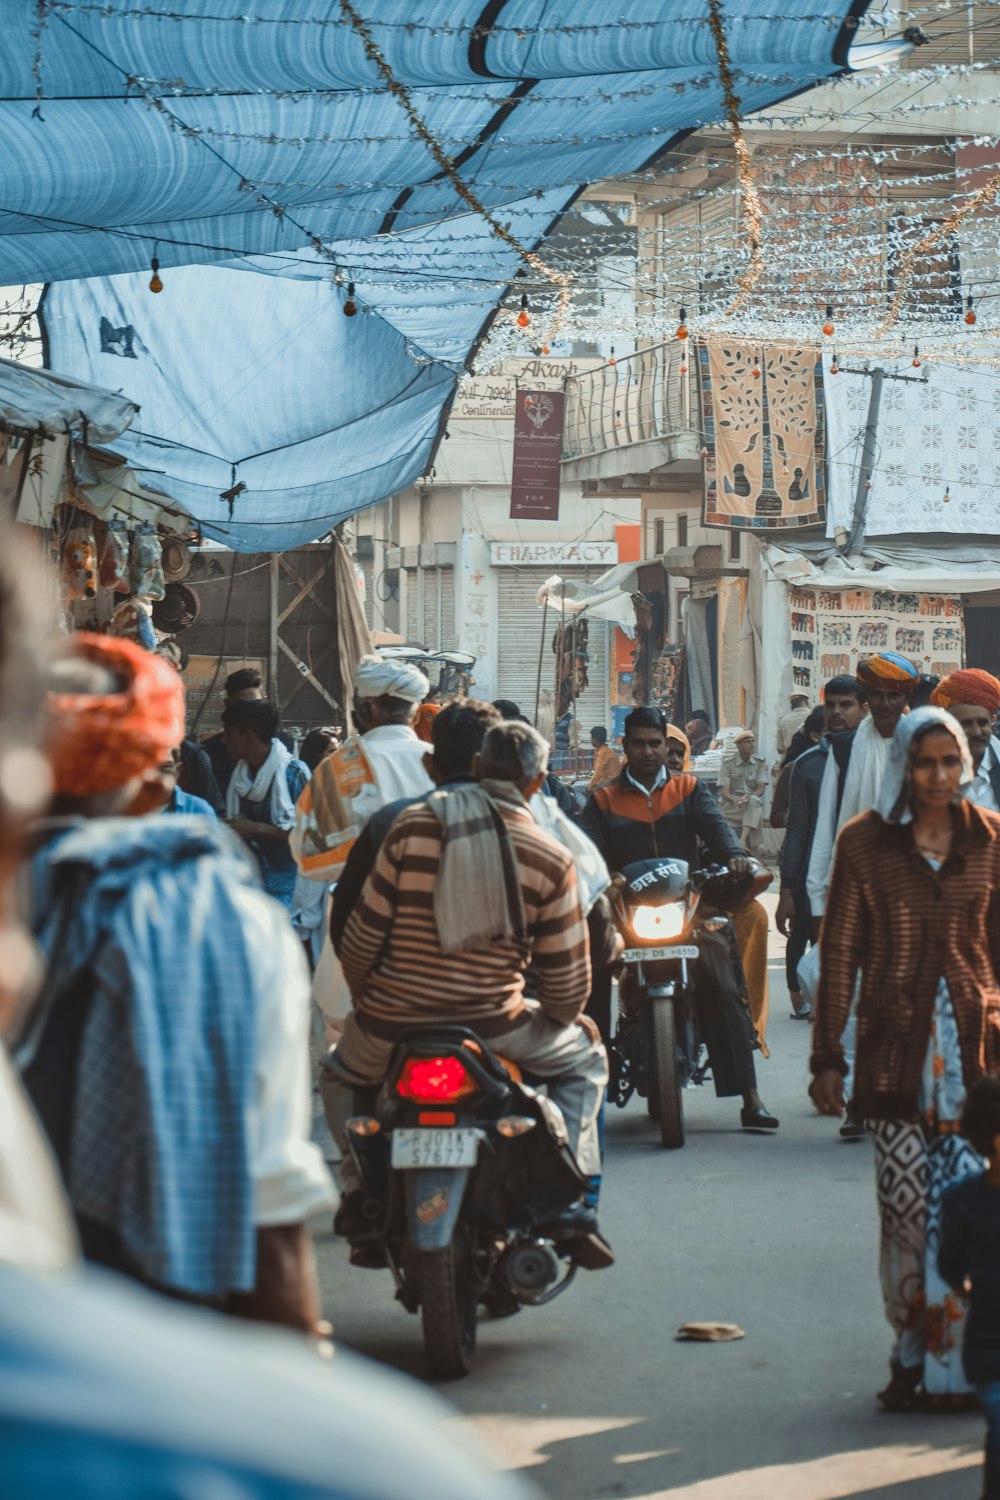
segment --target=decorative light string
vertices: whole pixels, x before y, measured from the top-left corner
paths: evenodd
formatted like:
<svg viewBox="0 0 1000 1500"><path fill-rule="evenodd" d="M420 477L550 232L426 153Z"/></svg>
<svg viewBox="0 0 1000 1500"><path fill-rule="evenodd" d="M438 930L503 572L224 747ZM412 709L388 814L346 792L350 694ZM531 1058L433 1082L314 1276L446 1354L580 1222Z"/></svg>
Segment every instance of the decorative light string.
<svg viewBox="0 0 1000 1500"><path fill-rule="evenodd" d="M349 0L339 0L341 8L361 40L369 60L377 69L390 91L404 110L414 130L455 189L456 194L486 222L497 237L515 251L524 263L540 273L553 285L559 288L559 304L547 337L550 342L556 335L569 307L571 292L571 277L552 269L536 254L525 246L481 201L477 195L466 183L417 110L407 88L395 76L366 24Z"/></svg>
<svg viewBox="0 0 1000 1500"><path fill-rule="evenodd" d="M913 279L915 265L921 256L932 250L942 240L955 233L962 223L978 209L995 202L1000 191L1000 171L992 175L983 185L968 197L963 205L955 209L937 225L932 227L919 241L904 253L896 274L896 285L887 316L878 333L888 332L897 322L902 305Z"/></svg>
<svg viewBox="0 0 1000 1500"><path fill-rule="evenodd" d="M749 242L750 256L749 264L738 280L740 291L729 310L732 316L743 306L763 271L764 260L761 242L763 213L752 169L750 152L744 137L741 124L742 105L735 89L721 0L708 0L709 21L716 49L720 81L737 163L737 171L741 195L741 221Z"/></svg>

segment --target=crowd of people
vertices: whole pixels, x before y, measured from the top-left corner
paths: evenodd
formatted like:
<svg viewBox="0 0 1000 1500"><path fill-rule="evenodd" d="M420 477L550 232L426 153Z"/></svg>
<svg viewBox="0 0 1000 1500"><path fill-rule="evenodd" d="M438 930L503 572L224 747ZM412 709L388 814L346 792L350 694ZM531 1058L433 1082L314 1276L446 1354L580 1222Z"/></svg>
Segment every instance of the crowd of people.
<svg viewBox="0 0 1000 1500"><path fill-rule="evenodd" d="M739 1125L758 1136L779 1129L758 1088L757 1060L767 1057L767 871L751 857L766 826L784 829L777 908L793 1018L812 1024L810 1097L850 1141L871 1139L881 1228L880 1279L893 1341L884 1408L967 1403L972 1381L989 1421L988 1494L1000 1493L1000 1292L988 1248L1000 1249L1000 1213L994 1205L1000 1098L1000 681L981 670L957 670L914 707L925 685L915 664L890 651L862 657L854 675L831 678L816 708L799 692L778 725L776 778L747 729L725 742L710 783L691 766L715 738L700 710L681 729L642 705L626 716L620 757L603 728L593 729L594 770L582 802L548 769L549 745L512 702L438 701L415 664L369 657L356 664L351 733L342 744L327 731L295 750L253 670L229 677L221 731L198 745L186 737L183 681L172 665L126 641L80 633L38 667L45 718L32 744L33 711L0 772L8 830L2 854L8 889L6 1041L15 1074L0 1073L8 1110L23 1088L47 1145L24 1114L16 1124L25 1160L50 1160L18 1232L46 1263L66 1263L77 1240L86 1259L176 1301L325 1338L308 1218L336 1207L335 1230L349 1240L368 1227L346 1127L359 1093L379 1084L398 1035L418 1023L461 1022L545 1085L588 1189L547 1226L585 1270L610 1268L615 1254L598 1217L603 1170L602 1123L615 1009L630 1005L610 899L622 868L646 858L717 864L755 878L751 895L727 922L703 925L695 971L698 1023L717 1096L739 1100ZM321 1016L320 1095L339 1154L339 1194L311 1132L309 1037L314 1004Z"/></svg>

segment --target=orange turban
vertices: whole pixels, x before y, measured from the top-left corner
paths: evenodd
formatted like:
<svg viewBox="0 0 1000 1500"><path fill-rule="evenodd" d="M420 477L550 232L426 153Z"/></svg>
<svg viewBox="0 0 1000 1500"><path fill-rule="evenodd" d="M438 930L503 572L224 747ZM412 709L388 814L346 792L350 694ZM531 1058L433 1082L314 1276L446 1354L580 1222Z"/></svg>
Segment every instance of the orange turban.
<svg viewBox="0 0 1000 1500"><path fill-rule="evenodd" d="M124 638L81 633L73 637L73 652L114 673L124 684L121 690L102 695L54 692L47 695L50 724L49 758L52 764L55 794L84 799L116 790L161 763L172 748L180 744L184 736L184 689L178 674L165 661Z"/></svg>
<svg viewBox="0 0 1000 1500"><path fill-rule="evenodd" d="M669 723L666 727L666 740L673 740L683 747L685 754L683 765L685 771L690 770L691 752L691 745L687 736L679 727Z"/></svg>
<svg viewBox="0 0 1000 1500"><path fill-rule="evenodd" d="M1000 680L984 670L972 668L959 670L942 679L931 695L930 701L933 705L947 709L957 704L966 703L982 707L995 716L1000 710Z"/></svg>
<svg viewBox="0 0 1000 1500"><path fill-rule="evenodd" d="M429 744L432 743L432 733L434 721L442 705L424 702L419 707L412 726L418 738Z"/></svg>

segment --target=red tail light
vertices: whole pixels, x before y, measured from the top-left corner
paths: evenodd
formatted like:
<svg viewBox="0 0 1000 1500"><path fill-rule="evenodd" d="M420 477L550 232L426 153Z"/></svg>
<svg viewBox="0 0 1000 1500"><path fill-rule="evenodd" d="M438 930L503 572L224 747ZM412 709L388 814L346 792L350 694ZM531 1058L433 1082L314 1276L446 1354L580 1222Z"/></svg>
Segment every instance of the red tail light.
<svg viewBox="0 0 1000 1500"><path fill-rule="evenodd" d="M396 1085L396 1093L402 1097L423 1103L440 1103L454 1101L473 1091L475 1086L462 1061L457 1057L450 1055L436 1058L411 1058L404 1064Z"/></svg>

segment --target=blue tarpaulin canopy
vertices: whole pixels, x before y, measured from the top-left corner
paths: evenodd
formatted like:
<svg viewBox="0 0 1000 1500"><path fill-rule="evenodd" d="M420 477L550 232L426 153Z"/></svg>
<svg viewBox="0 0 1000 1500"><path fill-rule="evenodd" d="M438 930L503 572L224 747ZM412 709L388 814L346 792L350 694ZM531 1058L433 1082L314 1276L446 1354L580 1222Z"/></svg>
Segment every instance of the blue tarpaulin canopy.
<svg viewBox="0 0 1000 1500"><path fill-rule="evenodd" d="M724 116L716 47L703 0L473 0L84 0L5 0L0 70L0 284L46 279L49 362L69 374L129 392L143 409L119 447L144 479L171 493L213 532L241 549L286 548L321 534L339 519L403 487L426 470L459 375L523 258L459 193L436 148L522 247L534 248L586 183L648 167L686 131ZM809 0L725 0L723 9L736 87L746 113L773 103L843 68L865 0L825 13ZM165 288L158 296L147 289L154 256ZM351 281L359 313L342 315ZM242 483L231 510L219 493Z"/></svg>

